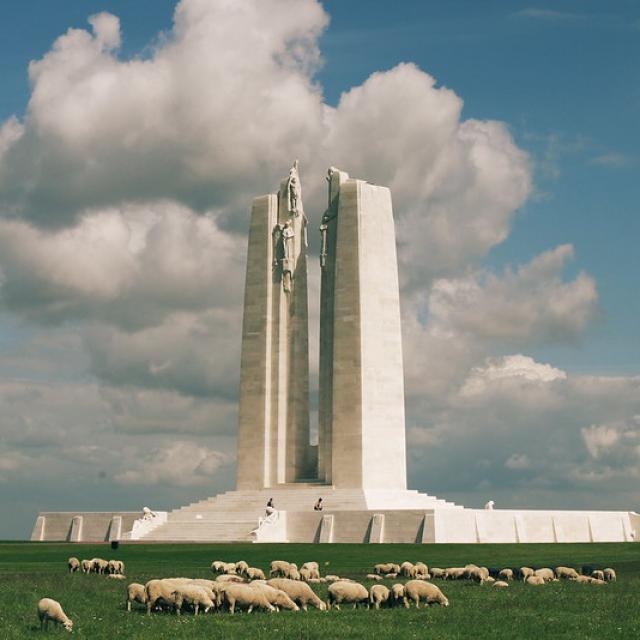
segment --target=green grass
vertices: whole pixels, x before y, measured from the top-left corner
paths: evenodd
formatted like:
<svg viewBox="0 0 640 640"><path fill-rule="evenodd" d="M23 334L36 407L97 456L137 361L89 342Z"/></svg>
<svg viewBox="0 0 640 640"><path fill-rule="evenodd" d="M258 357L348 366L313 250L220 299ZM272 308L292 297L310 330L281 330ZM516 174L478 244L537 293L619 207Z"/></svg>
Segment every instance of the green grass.
<svg viewBox="0 0 640 640"><path fill-rule="evenodd" d="M115 552L107 545L81 545L34 543L0 544L0 640L41 637L35 607L41 597L57 598L74 622L74 637L96 640L119 638L148 639L250 638L254 639L359 638L499 639L584 638L640 638L640 544L488 545L123 545ZM618 582L601 587L563 582L533 588L516 582L507 591L463 582L437 582L452 603L449 608L373 610L358 610L293 612L195 616L160 613L147 617L140 608L128 615L124 607L125 586L129 581L144 582L151 578L175 576L210 577L209 564L216 559L231 561L242 559L265 570L273 558L296 562L319 561L322 574L332 573L362 580L376 562L421 560L430 566L459 566L470 562L493 567L516 566L613 566L618 573ZM126 564L127 582L110 581L99 575L66 575L66 560L71 554L81 558L101 557L122 559ZM66 632L61 627L48 633L66 638ZM323 584L315 587L323 598L327 592Z"/></svg>

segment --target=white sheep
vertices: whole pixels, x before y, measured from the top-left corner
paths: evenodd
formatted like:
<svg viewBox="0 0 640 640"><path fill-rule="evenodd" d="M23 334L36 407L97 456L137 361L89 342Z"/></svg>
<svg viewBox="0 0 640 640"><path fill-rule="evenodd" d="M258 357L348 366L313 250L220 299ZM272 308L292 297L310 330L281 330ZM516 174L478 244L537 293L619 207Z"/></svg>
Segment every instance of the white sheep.
<svg viewBox="0 0 640 640"><path fill-rule="evenodd" d="M387 579L396 579L398 575L398 573L394 572L392 573L384 574L384 578Z"/></svg>
<svg viewBox="0 0 640 640"><path fill-rule="evenodd" d="M400 573L400 565L393 563L381 563L374 566L374 573L381 574L396 573Z"/></svg>
<svg viewBox="0 0 640 640"><path fill-rule="evenodd" d="M444 579L445 577L445 570L441 568L433 567L432 567L430 572L433 579Z"/></svg>
<svg viewBox="0 0 640 640"><path fill-rule="evenodd" d="M181 615L181 609L184 602L193 606L196 617L201 607L206 613L215 606L213 601L208 593L202 587L191 584L186 585L178 585L172 593L175 610L177 615Z"/></svg>
<svg viewBox="0 0 640 640"><path fill-rule="evenodd" d="M285 591L276 588L260 581L250 583L250 586L260 591L264 595L268 602L278 610L282 609L296 611L300 611L298 606Z"/></svg>
<svg viewBox="0 0 640 640"><path fill-rule="evenodd" d="M114 580L125 580L126 578L127 577L123 574L110 574L106 577L109 579Z"/></svg>
<svg viewBox="0 0 640 640"><path fill-rule="evenodd" d="M229 583L225 585L222 595L223 601L231 614L234 614L236 608L245 609L250 613L256 607L262 608L272 612L276 611L275 607L269 602L263 593L256 588L249 585Z"/></svg>
<svg viewBox="0 0 640 640"><path fill-rule="evenodd" d="M477 581L481 585L490 578L488 570L486 567L476 567L465 572L465 577L472 580Z"/></svg>
<svg viewBox="0 0 640 640"><path fill-rule="evenodd" d="M149 615L152 609L159 604L164 604L175 609L175 598L174 593L177 587L190 583L190 579L182 578L174 578L172 579L157 579L151 580L145 584L146 600L146 607L147 615Z"/></svg>
<svg viewBox="0 0 640 640"><path fill-rule="evenodd" d="M509 581L513 580L513 570L509 568L506 568L499 571L498 576L504 581Z"/></svg>
<svg viewBox="0 0 640 640"><path fill-rule="evenodd" d="M213 561L210 566L211 571L214 573L221 573L224 567L225 563L222 561L216 560L218 561Z"/></svg>
<svg viewBox="0 0 640 640"><path fill-rule="evenodd" d="M451 568L447 568L445 571L444 578L446 580L455 580L462 579L465 575L465 568L461 567L455 567Z"/></svg>
<svg viewBox="0 0 640 640"><path fill-rule="evenodd" d="M578 573L575 569L568 567L563 566L559 566L555 568L555 575L557 579L565 579L574 580L578 577Z"/></svg>
<svg viewBox="0 0 640 640"><path fill-rule="evenodd" d="M353 603L353 608L357 608L358 604L363 604L368 607L369 597L369 593L364 586L356 582L338 581L331 584L328 589L328 608L334 607L340 611L340 604L345 603Z"/></svg>
<svg viewBox="0 0 640 640"><path fill-rule="evenodd" d="M533 575L541 578L545 581L551 581L555 579L555 575L553 571L549 568L542 568L534 571Z"/></svg>
<svg viewBox="0 0 640 640"><path fill-rule="evenodd" d="M223 574L234 575L238 572L237 571L236 563L224 563L224 565L222 570Z"/></svg>
<svg viewBox="0 0 640 640"><path fill-rule="evenodd" d="M125 569L125 565L123 561L119 560L110 560L109 563L109 572L115 574L124 574Z"/></svg>
<svg viewBox="0 0 640 640"><path fill-rule="evenodd" d="M615 582L617 579L616 573L614 569L612 568L605 568L603 573L604 573L605 580L609 582Z"/></svg>
<svg viewBox="0 0 640 640"><path fill-rule="evenodd" d="M285 592L297 604L306 611L309 604L320 610L325 610L327 605L318 597L310 586L304 582L281 578L275 578L267 581L268 585Z"/></svg>
<svg viewBox="0 0 640 640"><path fill-rule="evenodd" d="M605 577L604 572L601 570L595 570L591 572L591 577L595 578L595 579L604 581Z"/></svg>
<svg viewBox="0 0 640 640"><path fill-rule="evenodd" d="M64 612L60 603L55 600L48 598L43 598L38 602L37 609L38 615L40 622L41 630L47 630L49 621L50 620L57 624L62 624L68 632L72 632L73 628L73 623Z"/></svg>
<svg viewBox="0 0 640 640"><path fill-rule="evenodd" d="M507 588L509 587L509 583L505 581L501 580L500 580L493 582L493 587L498 588Z"/></svg>
<svg viewBox="0 0 640 640"><path fill-rule="evenodd" d="M325 578L326 582L330 583L342 580L342 578L337 575L331 574L329 574L325 576Z"/></svg>
<svg viewBox="0 0 640 640"><path fill-rule="evenodd" d="M416 608L419 608L420 601L424 600L428 604L436 603L446 607L449 606L449 601L437 586L431 583L415 580L410 580L405 585L405 598L409 601L413 600L416 604Z"/></svg>
<svg viewBox="0 0 640 640"><path fill-rule="evenodd" d="M76 572L80 570L80 561L75 557L70 557L68 560L68 573L72 573Z"/></svg>
<svg viewBox="0 0 640 640"><path fill-rule="evenodd" d="M223 583L241 583L245 581L242 577L235 574L223 574L216 577L216 582Z"/></svg>
<svg viewBox="0 0 640 640"><path fill-rule="evenodd" d="M141 604L146 604L146 593L145 586L141 584L137 583L130 583L127 587L127 596L126 607L128 612L132 611L131 610L131 606L133 602L138 602Z"/></svg>
<svg viewBox="0 0 640 640"><path fill-rule="evenodd" d="M253 567L248 567L244 573L246 577L250 580L265 580L266 578L265 574L261 569Z"/></svg>
<svg viewBox="0 0 640 640"><path fill-rule="evenodd" d="M368 580L376 581L380 581L384 578L378 574L368 574L364 577Z"/></svg>
<svg viewBox="0 0 640 640"><path fill-rule="evenodd" d="M380 609L381 604L387 603L391 592L386 586L379 584L371 586L369 600L371 605L373 605L375 609Z"/></svg>
<svg viewBox="0 0 640 640"><path fill-rule="evenodd" d="M419 561L415 563L416 573L419 574L425 575L430 573L428 566L424 563Z"/></svg>
<svg viewBox="0 0 640 640"><path fill-rule="evenodd" d="M411 578L415 578L418 572L415 566L411 562L405 561L400 566L400 572L404 577Z"/></svg>
<svg viewBox="0 0 640 640"><path fill-rule="evenodd" d="M545 584L545 580L541 577L536 575L530 575L525 579L525 583L529 585L536 586L544 585Z"/></svg>
<svg viewBox="0 0 640 640"><path fill-rule="evenodd" d="M409 603L405 596L405 589L404 585L400 583L392 584L391 591L391 604L395 606L403 606L408 609Z"/></svg>
<svg viewBox="0 0 640 640"><path fill-rule="evenodd" d="M310 579L320 579L319 564L316 562L306 562L301 566L300 571L301 576L303 575L303 571L307 574Z"/></svg>
<svg viewBox="0 0 640 640"><path fill-rule="evenodd" d="M81 567L82 573L87 574L92 572L93 568L93 564L91 560L83 559L81 562Z"/></svg>
<svg viewBox="0 0 640 640"><path fill-rule="evenodd" d="M534 571L532 568L526 567L521 567L519 570L521 577L522 575L522 580L526 582L527 578L534 575Z"/></svg>
<svg viewBox="0 0 640 640"><path fill-rule="evenodd" d="M290 563L286 561L272 561L270 567L270 577L288 577L289 571Z"/></svg>
<svg viewBox="0 0 640 640"><path fill-rule="evenodd" d="M240 561L235 563L236 574L237 573L241 575L244 575L249 567L248 563L244 561Z"/></svg>

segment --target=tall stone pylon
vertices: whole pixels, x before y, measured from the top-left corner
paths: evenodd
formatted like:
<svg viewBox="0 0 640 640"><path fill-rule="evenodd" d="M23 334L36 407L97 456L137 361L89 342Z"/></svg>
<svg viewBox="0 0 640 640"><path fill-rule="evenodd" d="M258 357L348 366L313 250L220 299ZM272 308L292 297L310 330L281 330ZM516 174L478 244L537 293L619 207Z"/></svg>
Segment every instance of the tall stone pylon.
<svg viewBox="0 0 640 640"><path fill-rule="evenodd" d="M316 476L316 463L309 439L309 386L307 264L307 222L302 203L300 179L297 160L277 193L254 198L252 207L247 259L242 346L239 415L237 489L260 489L308 479Z"/></svg>
<svg viewBox="0 0 640 640"><path fill-rule="evenodd" d="M406 490L406 459L403 364L396 243L390 189L349 178L347 173L331 168L328 175L329 187L328 208L321 223L321 290L319 399L319 477L336 488L387 489Z"/></svg>

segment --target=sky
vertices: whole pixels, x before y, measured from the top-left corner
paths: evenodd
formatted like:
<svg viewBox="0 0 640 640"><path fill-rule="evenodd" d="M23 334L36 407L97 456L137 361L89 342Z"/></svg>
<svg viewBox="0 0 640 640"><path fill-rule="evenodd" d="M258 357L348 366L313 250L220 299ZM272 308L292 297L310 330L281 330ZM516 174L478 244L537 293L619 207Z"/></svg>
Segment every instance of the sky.
<svg viewBox="0 0 640 640"><path fill-rule="evenodd" d="M640 381L638 217L640 157L640 9L636 2L412 2L297 0L65 0L6 0L0 4L0 503L0 538L26 538L39 510L124 510L173 508L233 487L244 267L250 198L274 190L295 157L300 159L305 205L313 227L323 214L325 168L331 165L392 189L400 267L410 487L472 507L494 498L497 507L638 509L640 505ZM310 260L310 310L317 315L318 267ZM312 327L312 368L317 364L317 321ZM318 238L312 233L311 253L318 253Z"/></svg>

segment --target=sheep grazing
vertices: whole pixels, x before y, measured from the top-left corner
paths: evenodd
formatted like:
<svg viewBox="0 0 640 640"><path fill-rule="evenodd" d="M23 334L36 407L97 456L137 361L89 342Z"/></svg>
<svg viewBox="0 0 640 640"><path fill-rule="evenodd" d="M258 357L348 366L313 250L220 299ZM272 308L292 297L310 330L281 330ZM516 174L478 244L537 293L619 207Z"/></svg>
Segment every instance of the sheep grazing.
<svg viewBox="0 0 640 640"><path fill-rule="evenodd" d="M435 567L432 567L430 572L433 579L444 579L445 577L445 573L446 573L444 569Z"/></svg>
<svg viewBox="0 0 640 640"><path fill-rule="evenodd" d="M465 575L465 568L457 567L452 568L448 568L445 570L444 579L447 580L455 580L462 579Z"/></svg>
<svg viewBox="0 0 640 640"><path fill-rule="evenodd" d="M81 567L82 573L87 574L93 571L93 564L91 560L83 559L81 562Z"/></svg>
<svg viewBox="0 0 640 640"><path fill-rule="evenodd" d="M137 583L130 583L127 587L127 594L126 607L128 612L132 611L131 610L131 606L133 602L137 602L141 604L146 604L146 593L144 585Z"/></svg>
<svg viewBox="0 0 640 640"><path fill-rule="evenodd" d="M389 573L384 575L384 578L387 579L396 579L398 575L398 573L394 572L393 573Z"/></svg>
<svg viewBox="0 0 640 640"><path fill-rule="evenodd" d="M316 562L305 562L300 569L301 578L302 577L307 580L310 579L319 579L320 577L319 564ZM305 578L304 576L308 576Z"/></svg>
<svg viewBox="0 0 640 640"><path fill-rule="evenodd" d="M245 581L242 577L235 574L223 574L216 577L216 582L223 583L242 583Z"/></svg>
<svg viewBox="0 0 640 640"><path fill-rule="evenodd" d="M536 586L544 585L545 583L544 579L542 577L534 575L530 575L525 579L525 583L529 585Z"/></svg>
<svg viewBox="0 0 640 640"><path fill-rule="evenodd" d="M507 588L509 587L509 583L505 581L501 580L500 580L493 582L493 587L498 588Z"/></svg>
<svg viewBox="0 0 640 640"><path fill-rule="evenodd" d="M415 580L410 580L405 585L405 596L408 601L414 600L417 609L421 601L431 604L437 603L443 606L449 606L449 601L437 586L431 583Z"/></svg>
<svg viewBox="0 0 640 640"><path fill-rule="evenodd" d="M80 570L81 564L80 566L80 561L75 557L70 557L68 560L68 573L74 573Z"/></svg>
<svg viewBox="0 0 640 640"><path fill-rule="evenodd" d="M408 578L415 578L418 572L415 566L410 562L404 561L400 566L400 571L399 573Z"/></svg>
<svg viewBox="0 0 640 640"><path fill-rule="evenodd" d="M290 563L286 561L272 561L270 567L270 577L283 577L287 578L289 573Z"/></svg>
<svg viewBox="0 0 640 640"><path fill-rule="evenodd" d="M273 612L277 610L259 589L249 585L228 583L224 588L222 595L222 599L224 604L231 614L235 613L236 608L246 609L249 614L255 608L261 608Z"/></svg>
<svg viewBox="0 0 640 640"><path fill-rule="evenodd" d="M49 621L52 621L56 624L62 624L65 629L69 632L72 632L73 628L73 623L64 612L59 602L49 598L43 598L38 602L37 609L41 630L47 630Z"/></svg>
<svg viewBox="0 0 640 640"><path fill-rule="evenodd" d="M237 567L236 563L224 563L222 570L222 573L229 575L235 575L237 572Z"/></svg>
<svg viewBox="0 0 640 640"><path fill-rule="evenodd" d="M545 581L551 581L555 579L555 575L553 571L549 568L542 568L534 571L533 575L541 578Z"/></svg>
<svg viewBox="0 0 640 640"><path fill-rule="evenodd" d="M578 573L575 569L568 567L563 566L559 566L555 568L555 575L557 579L565 579L574 580L578 577Z"/></svg>
<svg viewBox="0 0 640 640"><path fill-rule="evenodd" d="M477 581L481 586L484 582L493 580L489 575L488 569L484 567L477 567L465 571L465 578Z"/></svg>
<svg viewBox="0 0 640 640"><path fill-rule="evenodd" d="M400 573L400 565L393 563L383 563L374 565L374 573L383 574L396 573L396 574Z"/></svg>
<svg viewBox="0 0 640 640"><path fill-rule="evenodd" d="M591 572L591 577L595 578L595 579L604 581L605 577L604 572L601 570L595 570Z"/></svg>
<svg viewBox="0 0 640 640"><path fill-rule="evenodd" d="M318 597L310 586L304 582L281 578L275 578L270 580L266 583L271 587L283 591L299 606L306 611L309 604L320 610L325 610L327 605Z"/></svg>
<svg viewBox="0 0 640 640"><path fill-rule="evenodd" d="M282 609L286 610L299 611L299 607L290 597L285 591L275 588L270 585L260 582L254 582L249 585L257 590L266 598L269 603L275 607L277 611Z"/></svg>
<svg viewBox="0 0 640 640"><path fill-rule="evenodd" d="M108 573L113 574L120 574L120 575L124 574L125 565L123 561L119 560L110 560L108 563Z"/></svg>
<svg viewBox="0 0 640 640"><path fill-rule="evenodd" d="M376 581L380 581L383 579L382 576L381 576L377 574L367 574L365 578L368 580Z"/></svg>
<svg viewBox="0 0 640 640"><path fill-rule="evenodd" d="M106 560L99 558L92 559L93 567L93 571L100 574L104 574L107 573L109 564Z"/></svg>
<svg viewBox="0 0 640 640"><path fill-rule="evenodd" d="M201 607L206 613L215 606L213 601L210 596L203 587L191 584L177 586L171 595L174 603L174 607L177 615L181 615L181 610L184 603L191 605L194 609L194 614L197 616Z"/></svg>
<svg viewBox="0 0 640 640"><path fill-rule="evenodd" d="M522 577L523 581L525 581L526 583L527 578L534 575L534 571L532 568L526 567L520 567L519 572Z"/></svg>
<svg viewBox="0 0 640 640"><path fill-rule="evenodd" d="M329 583L341 580L342 578L339 577L339 576L331 574L329 574L325 576L325 581Z"/></svg>
<svg viewBox="0 0 640 640"><path fill-rule="evenodd" d="M415 565L416 570L417 574L420 574L424 575L429 574L429 569L427 565L422 562L416 562Z"/></svg>
<svg viewBox="0 0 640 640"><path fill-rule="evenodd" d="M390 591L385 585L377 584L372 586L370 591L369 598L370 605L372 605L376 609L380 609L380 606L388 602L390 595Z"/></svg>
<svg viewBox="0 0 640 640"><path fill-rule="evenodd" d="M240 561L235 563L235 569L237 574L241 575L245 575L249 567L248 563L244 561Z"/></svg>
<svg viewBox="0 0 640 640"><path fill-rule="evenodd" d="M190 583L190 579L184 579L179 578L175 579L157 579L151 580L145 584L146 600L146 607L147 615L151 614L151 610L157 606L163 604L175 608L175 598L174 593L177 587Z"/></svg>
<svg viewBox="0 0 640 640"><path fill-rule="evenodd" d="M327 605L329 609L333 606L340 611L340 605L344 603L352 603L354 610L359 604L363 604L368 608L369 598L369 593L364 586L355 582L339 581L331 584L328 589L328 600Z"/></svg>
<svg viewBox="0 0 640 640"><path fill-rule="evenodd" d="M110 574L106 577L109 579L114 580L125 580L126 578L127 577L123 574Z"/></svg>
<svg viewBox="0 0 640 640"><path fill-rule="evenodd" d="M408 609L409 603L405 596L405 587L402 583L397 583L391 586L390 604L393 606L403 606Z"/></svg>
<svg viewBox="0 0 640 640"><path fill-rule="evenodd" d="M224 567L225 563L222 561L217 560L219 561L213 561L210 566L211 571L214 573L221 573Z"/></svg>
<svg viewBox="0 0 640 640"><path fill-rule="evenodd" d="M513 580L514 575L513 574L513 570L509 568L501 569L498 573L498 577L504 581L509 581Z"/></svg>
<svg viewBox="0 0 640 640"><path fill-rule="evenodd" d="M614 569L610 568L605 568L603 573L604 573L605 580L608 582L615 582L617 579L616 573Z"/></svg>
<svg viewBox="0 0 640 640"><path fill-rule="evenodd" d="M266 580L266 577L264 573L261 569L253 567L248 567L244 573L248 580Z"/></svg>

